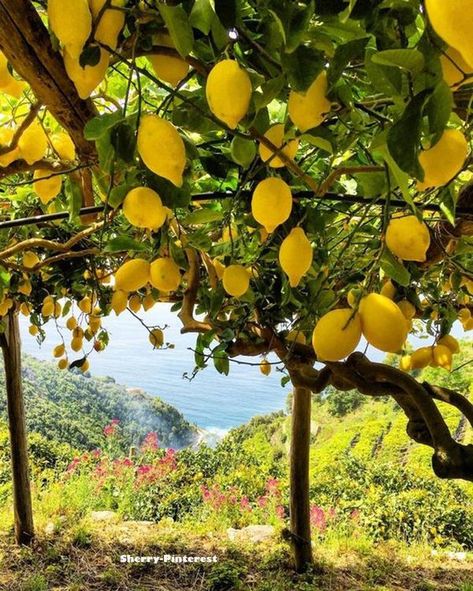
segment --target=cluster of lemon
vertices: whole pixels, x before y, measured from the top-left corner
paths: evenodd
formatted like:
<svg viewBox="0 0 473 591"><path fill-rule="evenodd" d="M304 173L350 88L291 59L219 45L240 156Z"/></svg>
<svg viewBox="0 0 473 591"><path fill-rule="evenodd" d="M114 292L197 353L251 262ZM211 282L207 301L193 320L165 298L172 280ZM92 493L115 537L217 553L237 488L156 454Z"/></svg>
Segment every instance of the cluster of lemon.
<svg viewBox="0 0 473 591"><path fill-rule="evenodd" d="M436 367L440 367L449 371L452 369L453 355L460 352L460 347L458 341L452 335L446 335L438 339L435 345L418 348L412 354L402 356L400 362L400 368L406 371L410 371L418 369L422 369L428 366Z"/></svg>

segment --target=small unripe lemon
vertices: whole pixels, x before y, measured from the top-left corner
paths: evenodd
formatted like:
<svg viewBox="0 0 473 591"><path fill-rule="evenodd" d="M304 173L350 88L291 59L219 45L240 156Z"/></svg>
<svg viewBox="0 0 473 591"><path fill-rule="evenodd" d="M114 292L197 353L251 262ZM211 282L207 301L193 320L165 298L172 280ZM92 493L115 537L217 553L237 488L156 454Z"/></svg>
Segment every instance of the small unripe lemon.
<svg viewBox="0 0 473 591"><path fill-rule="evenodd" d="M452 367L452 351L447 345L438 344L433 347L433 359L435 365L444 369L451 371Z"/></svg>
<svg viewBox="0 0 473 591"><path fill-rule="evenodd" d="M361 299L359 310L361 321L363 334L368 342L381 351L394 353L399 351L402 347L406 339L408 331L408 326L406 320L399 307L390 299L380 294L372 293Z"/></svg>
<svg viewBox="0 0 473 591"><path fill-rule="evenodd" d="M292 90L289 95L288 108L289 117L302 133L321 124L331 108L331 103L326 97L327 89L328 88L326 71L322 71L311 84L307 91L303 93Z"/></svg>
<svg viewBox="0 0 473 591"><path fill-rule="evenodd" d="M286 182L276 177L272 177L259 182L253 194L251 205L253 216L257 222L264 226L268 233L273 232L277 226L285 222L290 216L292 209L292 194L290 189Z"/></svg>
<svg viewBox="0 0 473 591"><path fill-rule="evenodd" d="M176 187L181 187L183 183L183 175L186 162L186 155L184 143L178 131L171 123L157 115L149 114L142 117L139 125L137 143L138 152L147 168L156 174L171 181Z"/></svg>
<svg viewBox="0 0 473 591"><path fill-rule="evenodd" d="M123 213L131 225L141 228L145 228L155 230L160 228L166 220L167 212L163 205L160 197L156 192L149 188L145 187L137 187L128 193L123 203Z"/></svg>
<svg viewBox="0 0 473 591"><path fill-rule="evenodd" d="M57 174L53 175L52 171L44 169L36 169L33 176L35 181L33 184L33 188L43 204L47 204L52 200L60 193L62 185L62 176Z"/></svg>
<svg viewBox="0 0 473 591"><path fill-rule="evenodd" d="M419 162L425 174L423 181L417 184L418 190L443 186L453 179L462 169L468 154L468 146L467 141L462 132L456 129L447 129L436 144L429 149L421 151L419 155Z"/></svg>
<svg viewBox="0 0 473 591"><path fill-rule="evenodd" d="M206 84L206 95L210 110L215 116L226 124L231 129L235 129L240 121L245 117L249 109L252 92L252 88L251 81L247 72L234 60L226 59L216 64L209 73Z"/></svg>
<svg viewBox="0 0 473 591"><path fill-rule="evenodd" d="M446 335L442 337L437 341L437 345L442 345L447 347L451 350L452 354L456 354L460 352L460 346L458 340L454 337L450 335Z"/></svg>
<svg viewBox="0 0 473 591"><path fill-rule="evenodd" d="M260 371L263 375L268 376L270 375L272 368L270 363L265 359L264 359L260 362L259 367Z"/></svg>
<svg viewBox="0 0 473 591"><path fill-rule="evenodd" d="M311 245L303 229L298 227L292 229L288 236L284 240L281 245L279 251L279 261L282 269L288 275L290 286L294 288L298 286L302 278L309 270L312 264L313 257L313 253Z"/></svg>
<svg viewBox="0 0 473 591"><path fill-rule="evenodd" d="M232 296L238 298L244 295L249 290L250 276L248 270L241 265L235 264L225 268L222 279L224 288L227 293Z"/></svg>
<svg viewBox="0 0 473 591"><path fill-rule="evenodd" d="M136 258L125 262L115 273L115 289L128 292L136 291L144 287L150 281L150 265L148 261L140 258Z"/></svg>
<svg viewBox="0 0 473 591"><path fill-rule="evenodd" d="M269 128L263 136L268 140L277 148L282 148L281 152L289 159L293 160L298 150L298 139L287 141L284 140L284 124L276 124ZM271 149L270 149L260 142L259 151L260 158L265 162L268 162L269 166L275 168L280 168L286 166L285 162Z"/></svg>
<svg viewBox="0 0 473 591"><path fill-rule="evenodd" d="M324 315L317 323L313 332L312 341L313 347L318 359L325 361L338 361L350 355L356 348L361 338L361 323L359 314L355 313L351 308L333 310Z"/></svg>
<svg viewBox="0 0 473 591"><path fill-rule="evenodd" d="M158 348L162 346L164 342L164 335L162 330L158 328L157 329L153 329L149 334L149 340L153 347L154 348Z"/></svg>
<svg viewBox="0 0 473 591"><path fill-rule="evenodd" d="M413 215L408 216L391 218L386 231L386 244L390 251L402 260L424 262L426 258L427 251L430 245L430 233L426 224Z"/></svg>
<svg viewBox="0 0 473 591"><path fill-rule="evenodd" d="M153 286L159 290L165 292L177 291L181 281L181 274L178 266L170 257L165 257L163 258L159 258L152 262L150 266L150 281Z"/></svg>

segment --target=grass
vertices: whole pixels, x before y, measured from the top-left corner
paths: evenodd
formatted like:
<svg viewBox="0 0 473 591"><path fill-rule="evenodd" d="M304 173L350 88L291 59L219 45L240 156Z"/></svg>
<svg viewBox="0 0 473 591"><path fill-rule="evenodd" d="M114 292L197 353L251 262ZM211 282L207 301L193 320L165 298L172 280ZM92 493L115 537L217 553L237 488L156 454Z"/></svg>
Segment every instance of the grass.
<svg viewBox="0 0 473 591"><path fill-rule="evenodd" d="M441 554L433 556L427 546L409 547L392 542L375 545L365 538L329 538L315 550L316 561L312 569L304 575L296 576L292 569L289 549L281 540L255 546L230 544L223 534L197 534L178 524L145 526L135 523L93 523L85 519L49 538L40 534L31 548L16 548L9 533L0 533L0 589L7 591L76 591L87 589L98 591L118 590L141 591L147 590L170 591L367 591L473 591L473 565L469 560L462 562L452 560ZM216 555L219 561L211 564L122 564L119 559L122 554L158 556L165 554Z"/></svg>

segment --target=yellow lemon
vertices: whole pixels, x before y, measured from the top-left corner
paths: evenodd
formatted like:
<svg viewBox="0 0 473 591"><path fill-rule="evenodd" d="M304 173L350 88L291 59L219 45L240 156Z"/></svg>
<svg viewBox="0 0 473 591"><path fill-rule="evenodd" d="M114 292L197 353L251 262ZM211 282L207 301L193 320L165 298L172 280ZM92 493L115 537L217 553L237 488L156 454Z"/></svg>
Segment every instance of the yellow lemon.
<svg viewBox="0 0 473 591"><path fill-rule="evenodd" d="M142 306L141 299L136 293L135 295L131 296L128 301L128 307L132 312L137 313L140 311Z"/></svg>
<svg viewBox="0 0 473 591"><path fill-rule="evenodd" d="M72 316L66 321L66 325L67 329L71 331L75 329L78 325L76 318L73 316Z"/></svg>
<svg viewBox="0 0 473 591"><path fill-rule="evenodd" d="M303 229L298 227L292 229L288 236L284 240L281 245L279 251L279 260L281 267L288 277L289 281L291 287L297 287L301 279L309 270L312 264L313 257L313 253L311 245Z"/></svg>
<svg viewBox="0 0 473 591"><path fill-rule="evenodd" d="M298 140L296 139L286 142L284 139L284 124L276 124L269 128L263 136L268 140L277 148L284 148L280 151L289 159L293 160L298 150ZM280 157L276 156L274 151L268 148L260 142L259 149L259 154L261 159L265 162L269 161L268 163L270 167L277 168L284 167L286 164Z"/></svg>
<svg viewBox="0 0 473 591"><path fill-rule="evenodd" d="M158 54L153 54L148 56L148 58L156 75L156 77L170 84L174 87L186 76L189 70L189 64L179 56ZM170 36L164 33L165 34L157 34L154 38L154 45L170 48L174 48L174 45Z"/></svg>
<svg viewBox="0 0 473 591"><path fill-rule="evenodd" d="M73 82L80 97L85 100L90 97L92 93L100 84L104 80L110 61L110 53L101 48L101 56L99 62L93 66L87 65L84 67L80 66L79 58L74 58L66 51L64 54L64 63L68 76Z"/></svg>
<svg viewBox="0 0 473 591"><path fill-rule="evenodd" d="M26 302L22 302L20 306L20 313L24 316L26 317L30 316L30 315L32 311L32 307Z"/></svg>
<svg viewBox="0 0 473 591"><path fill-rule="evenodd" d="M16 79L12 77L9 83L0 89L0 92L6 93L14 98L19 99L27 86L25 82Z"/></svg>
<svg viewBox="0 0 473 591"><path fill-rule="evenodd" d="M406 372L410 371L412 369L411 356L412 355L405 355L401 357L399 364L400 369Z"/></svg>
<svg viewBox="0 0 473 591"><path fill-rule="evenodd" d="M150 263L142 258L137 258L125 262L115 273L115 288L120 291L124 291L129 292L136 291L144 287L150 281Z"/></svg>
<svg viewBox="0 0 473 591"><path fill-rule="evenodd" d="M451 350L452 354L456 354L460 352L460 346L458 340L454 337L450 335L446 335L442 337L437 341L437 345L442 345L447 347Z"/></svg>
<svg viewBox="0 0 473 591"><path fill-rule="evenodd" d="M112 296L111 303L111 308L117 316L126 310L128 302L128 293L125 291L115 290Z"/></svg>
<svg viewBox="0 0 473 591"><path fill-rule="evenodd" d="M43 158L46 154L48 147L48 142L47 137L39 121L35 120L22 134L18 142L18 146L20 157L25 160L29 164L33 164Z"/></svg>
<svg viewBox="0 0 473 591"><path fill-rule="evenodd" d="M144 311L147 311L151 309L156 303L156 301L152 293L148 293L143 299L142 304Z"/></svg>
<svg viewBox="0 0 473 591"><path fill-rule="evenodd" d="M331 103L326 97L327 89L328 88L326 71L322 71L315 79L305 93L297 92L293 90L290 92L288 104L288 113L290 118L300 131L304 132L320 125L331 108Z"/></svg>
<svg viewBox="0 0 473 591"><path fill-rule="evenodd" d="M393 300L395 296L397 291L395 286L394 285L391 280L387 280L382 286L381 291L380 289L380 294L392 300Z"/></svg>
<svg viewBox="0 0 473 591"><path fill-rule="evenodd" d="M159 290L165 292L177 291L181 281L181 276L179 267L172 259L168 257L163 258L159 258L152 262L150 266L150 281L153 286Z"/></svg>
<svg viewBox="0 0 473 591"><path fill-rule="evenodd" d="M317 323L313 332L312 341L313 347L318 359L325 361L338 361L350 355L356 348L361 338L362 333L360 316L350 308L333 310L324 315Z"/></svg>
<svg viewBox="0 0 473 591"><path fill-rule="evenodd" d="M421 151L419 158L419 162L425 174L424 181L418 183L416 187L420 190L443 186L453 179L462 169L468 154L468 146L467 141L464 135L461 131L454 129L447 129L436 144L429 149Z"/></svg>
<svg viewBox="0 0 473 591"><path fill-rule="evenodd" d="M159 117L158 115L149 114L142 117L140 123L138 132L137 145L139 154L147 168L156 174L172 182L176 187L181 187L183 183L183 174L186 162L186 155L184 142L176 128L168 121Z"/></svg>
<svg viewBox="0 0 473 591"><path fill-rule="evenodd" d="M53 356L56 358L62 357L64 354L65 350L65 346L64 344L60 344L55 347L53 351Z"/></svg>
<svg viewBox="0 0 473 591"><path fill-rule="evenodd" d="M381 351L394 353L399 351L402 347L407 337L408 328L405 317L399 307L390 299L380 294L372 293L361 299L359 310L361 321L363 335L369 343Z"/></svg>
<svg viewBox="0 0 473 591"><path fill-rule="evenodd" d="M1 155L0 156L0 167L5 167L10 165L11 163L20 158L20 153L18 147L17 147ZM14 130L10 128L2 127L0 130L0 147L3 148L10 146L14 135Z"/></svg>
<svg viewBox="0 0 473 591"><path fill-rule="evenodd" d="M271 177L259 182L253 194L251 203L252 213L255 220L263 226L269 234L273 232L277 226L285 222L290 216L292 209L292 194L290 189L286 182L279 178L275 177Z"/></svg>
<svg viewBox="0 0 473 591"><path fill-rule="evenodd" d="M307 342L307 340L304 334L304 333L299 330L292 330L287 334L285 338L287 342L293 342L305 345Z"/></svg>
<svg viewBox="0 0 473 591"><path fill-rule="evenodd" d="M247 292L249 288L250 276L248 270L241 265L235 264L225 268L222 279L224 288L227 293L232 296L238 298L242 296Z"/></svg>
<svg viewBox="0 0 473 591"><path fill-rule="evenodd" d="M83 347L83 338L81 337L73 337L70 345L72 350L76 352L80 351Z"/></svg>
<svg viewBox="0 0 473 591"><path fill-rule="evenodd" d="M212 261L215 271L215 272L219 280L223 279L223 274L225 270L225 267L223 263L217 259L215 259Z"/></svg>
<svg viewBox="0 0 473 591"><path fill-rule="evenodd" d="M36 169L32 178L34 179L33 187L43 204L47 204L52 200L60 193L62 186L62 175L54 174L52 171L45 169Z"/></svg>
<svg viewBox="0 0 473 591"><path fill-rule="evenodd" d="M153 348L157 348L162 347L162 346L164 342L164 335L162 330L158 328L157 329L153 329L149 334L149 342L152 344Z"/></svg>
<svg viewBox="0 0 473 591"><path fill-rule="evenodd" d="M270 363L265 359L264 359L260 362L259 367L260 371L263 375L268 376L270 375L272 368Z"/></svg>
<svg viewBox="0 0 473 591"><path fill-rule="evenodd" d="M81 311L86 314L90 314L92 311L93 307L93 303L92 298L88 296L84 296L78 303L78 306Z"/></svg>
<svg viewBox="0 0 473 591"><path fill-rule="evenodd" d="M50 140L55 152L56 152L60 159L67 161L73 161L76 157L76 153L75 146L72 140L68 134L64 132L59 132L50 136Z"/></svg>
<svg viewBox="0 0 473 591"><path fill-rule="evenodd" d="M87 0L69 0L65 3L64 0L48 0L47 6L48 10L49 25L54 34L70 55L75 58L79 58L83 48L90 35L92 28L92 17Z"/></svg>
<svg viewBox="0 0 473 591"><path fill-rule="evenodd" d="M461 53L466 61L473 67L473 42L471 38L471 32L473 28L473 13L470 0L426 0L425 5L430 22L436 33L449 45L453 47Z"/></svg>
<svg viewBox="0 0 473 591"><path fill-rule="evenodd" d="M125 23L125 12L121 10L117 10L110 7L124 8L125 0L112 0L109 8L103 11L106 0L89 0L89 5L96 28L94 35L94 39L99 42L114 50L116 49L119 35ZM99 15L101 15L100 21L96 25Z"/></svg>
<svg viewBox="0 0 473 591"><path fill-rule="evenodd" d="M452 367L452 352L450 348L445 345L438 344L433 347L433 360L435 365L444 369L451 371Z"/></svg>
<svg viewBox="0 0 473 591"><path fill-rule="evenodd" d="M68 362L67 358L64 358L59 360L57 365L60 370L65 370L68 366Z"/></svg>
<svg viewBox="0 0 473 591"><path fill-rule="evenodd" d="M34 252L30 251L27 251L23 253L23 259L22 257L23 266L27 269L31 269L33 268L40 263L40 260L38 256Z"/></svg>
<svg viewBox="0 0 473 591"><path fill-rule="evenodd" d="M166 208L163 205L160 197L156 192L149 188L145 187L138 187L133 189L127 194L123 203L123 213L132 226L142 228L146 228L155 230L161 228L165 221L167 216Z"/></svg>
<svg viewBox="0 0 473 591"><path fill-rule="evenodd" d="M206 95L208 104L211 111L215 116L226 124L231 129L235 129L240 121L245 117L249 109L252 92L252 87L250 78L248 74L235 60L225 59L214 66L208 76L206 86Z"/></svg>
<svg viewBox="0 0 473 591"><path fill-rule="evenodd" d="M430 245L430 233L426 224L413 215L401 217L395 217L390 220L386 232L386 244L390 251L402 260L424 262L426 258L427 251Z"/></svg>
<svg viewBox="0 0 473 591"><path fill-rule="evenodd" d="M39 331L39 327L35 325L30 325L28 330L30 335L33 336L34 336L38 335Z"/></svg>
<svg viewBox="0 0 473 591"><path fill-rule="evenodd" d="M449 86L455 89L465 84L470 82L473 75L473 69L470 65L466 63L461 54L456 49L449 47L444 54L440 55L440 59L443 77Z"/></svg>
<svg viewBox="0 0 473 591"><path fill-rule="evenodd" d="M398 302L397 303L397 304L404 316L407 320L411 320L415 317L416 313L416 307L409 301L405 299Z"/></svg>
<svg viewBox="0 0 473 591"><path fill-rule="evenodd" d="M49 317L53 315L54 315L55 308L55 304L54 299L50 296L46 296L43 301L41 312L44 317Z"/></svg>

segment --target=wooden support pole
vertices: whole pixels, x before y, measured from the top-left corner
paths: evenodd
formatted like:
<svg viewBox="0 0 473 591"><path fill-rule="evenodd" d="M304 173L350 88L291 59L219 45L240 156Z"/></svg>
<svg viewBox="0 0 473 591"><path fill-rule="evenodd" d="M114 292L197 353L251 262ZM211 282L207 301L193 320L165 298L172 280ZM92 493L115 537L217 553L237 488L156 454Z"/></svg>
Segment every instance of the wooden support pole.
<svg viewBox="0 0 473 591"><path fill-rule="evenodd" d="M3 319L6 324L5 331L1 336L0 340L4 361L4 368L6 380L7 402L11 452L15 529L15 537L18 544L26 545L30 543L34 536L34 532L31 491L29 472L28 451L25 415L21 371L21 346L18 317L17 311L11 309Z"/></svg>
<svg viewBox="0 0 473 591"><path fill-rule="evenodd" d="M290 516L292 540L294 550L295 566L297 572L304 572L312 562L311 530L310 523L309 474L310 433L311 419L311 391L305 388L295 387L293 394L292 417L292 437L290 455Z"/></svg>

